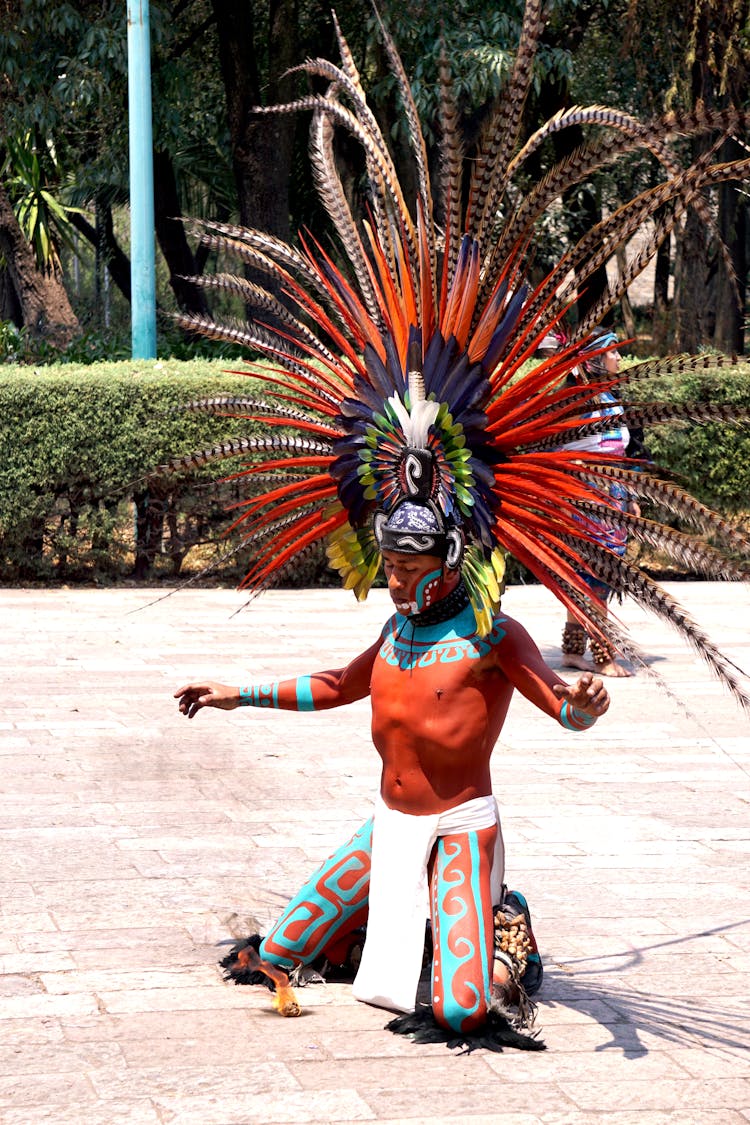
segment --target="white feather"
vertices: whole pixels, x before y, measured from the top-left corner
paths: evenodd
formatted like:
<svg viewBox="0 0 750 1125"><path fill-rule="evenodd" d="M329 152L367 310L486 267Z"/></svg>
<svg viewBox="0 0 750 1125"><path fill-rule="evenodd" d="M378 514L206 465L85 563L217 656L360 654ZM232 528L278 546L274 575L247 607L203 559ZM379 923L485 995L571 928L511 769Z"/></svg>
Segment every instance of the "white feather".
<svg viewBox="0 0 750 1125"><path fill-rule="evenodd" d="M430 427L435 421L440 408L439 403L429 400L423 400L414 404L409 412L398 396L394 394L388 400L398 418L407 444L414 448L425 448Z"/></svg>

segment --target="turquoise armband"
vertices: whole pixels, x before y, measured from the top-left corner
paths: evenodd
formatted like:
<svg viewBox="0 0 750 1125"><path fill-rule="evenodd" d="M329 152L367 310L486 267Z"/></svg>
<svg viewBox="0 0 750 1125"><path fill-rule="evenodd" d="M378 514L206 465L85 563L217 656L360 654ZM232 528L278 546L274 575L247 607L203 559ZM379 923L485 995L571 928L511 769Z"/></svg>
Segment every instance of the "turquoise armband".
<svg viewBox="0 0 750 1125"><path fill-rule="evenodd" d="M580 731L588 728L596 722L596 717L585 712L570 704L568 700L564 700L561 707L559 719L561 724L569 730Z"/></svg>
<svg viewBox="0 0 750 1125"><path fill-rule="evenodd" d="M278 700L279 682L266 684L245 686L239 687L240 706L247 706L279 709L280 705ZM299 676L295 682L296 698L296 708L290 708L300 711L314 711L315 707L312 694L311 676Z"/></svg>

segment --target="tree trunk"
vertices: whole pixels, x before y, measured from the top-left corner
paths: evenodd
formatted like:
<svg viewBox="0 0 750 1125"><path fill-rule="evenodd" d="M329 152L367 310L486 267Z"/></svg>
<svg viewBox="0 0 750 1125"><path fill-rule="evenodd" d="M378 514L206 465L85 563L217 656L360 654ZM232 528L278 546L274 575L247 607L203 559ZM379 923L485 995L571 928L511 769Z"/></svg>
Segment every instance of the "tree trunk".
<svg viewBox="0 0 750 1125"><path fill-rule="evenodd" d="M112 222L111 209L100 202L98 206L100 225L96 229L79 213L71 212L69 217L73 225L91 244L96 249L98 237L102 236L107 266L110 276L128 302L131 300L131 287L130 260L116 242Z"/></svg>
<svg viewBox="0 0 750 1125"><path fill-rule="evenodd" d="M674 351L694 352L712 338L716 285L710 286L709 232L693 208L689 208L684 225L676 238L677 246L675 276L674 319ZM711 5L700 5L694 9L692 27L692 57L690 65L690 91L693 106L715 107L715 86L711 45L716 30L711 27ZM691 160L695 161L707 151L709 142L705 137L697 136L690 142Z"/></svg>
<svg viewBox="0 0 750 1125"><path fill-rule="evenodd" d="M22 312L15 289L8 271L5 267L0 267L0 320L9 321L19 328L23 325Z"/></svg>
<svg viewBox="0 0 750 1125"><path fill-rule="evenodd" d="M633 339L637 336L635 316L632 305L627 290L622 295L620 302L625 332L626 337ZM616 248L616 259L618 272L621 279L624 275L627 267L627 259L625 246L621 244Z"/></svg>
<svg viewBox="0 0 750 1125"><path fill-rule="evenodd" d="M260 37L255 35L252 5L246 0L212 0L217 26L221 67L226 93L234 172L238 193L241 223L287 240L290 234L289 191L296 124L294 115L253 115L252 110L263 103L271 105L292 99L294 92L294 79L282 76L287 69L298 63L298 14L296 0L270 0L268 7L268 78L263 83L256 64L255 48Z"/></svg>
<svg viewBox="0 0 750 1125"><path fill-rule="evenodd" d="M707 250L705 225L692 207L688 212L685 224L678 241L677 259L675 273L674 330L674 351L695 353L710 335L708 321L710 310L707 300Z"/></svg>
<svg viewBox="0 0 750 1125"><path fill-rule="evenodd" d="M165 507L164 498L158 489L151 491L147 490L134 494L135 523L136 537L133 577L138 580L143 580L151 573L156 556L160 549L163 535Z"/></svg>
<svg viewBox="0 0 750 1125"><path fill-rule="evenodd" d="M14 214L10 199L0 183L0 255L5 259L6 271L14 290L22 323L33 337L47 340L57 347L63 347L75 336L79 326L62 283L53 273L47 275L38 270L33 250L26 240Z"/></svg>
<svg viewBox="0 0 750 1125"><path fill-rule="evenodd" d="M668 347L669 331L669 297L670 255L671 239L667 238L660 245L657 251L655 262L653 306L652 331L652 345L654 354L659 355L664 354ZM659 215L654 217L658 221Z"/></svg>
<svg viewBox="0 0 750 1125"><path fill-rule="evenodd" d="M185 279L197 273L196 263L186 237L184 227L180 219L180 204L172 159L167 151L154 151L155 225L158 242L169 270L170 283L179 306L184 311L205 315L209 310L204 291Z"/></svg>
<svg viewBox="0 0 750 1125"><path fill-rule="evenodd" d="M566 213L566 223L570 244L574 245L602 219L601 206L593 191L587 185L576 185L563 193L562 199ZM602 265L587 278L580 280L574 316L570 318L580 323L588 312L607 291L608 281L606 266ZM543 81L538 98L538 103L542 118L546 120L563 108L568 108L571 103L568 80L564 78L558 81ZM554 133L551 139L556 163L568 159L584 142L584 133L579 125ZM544 39L557 46L557 40L550 38L548 30Z"/></svg>
<svg viewBox="0 0 750 1125"><path fill-rule="evenodd" d="M746 216L745 193L736 183L728 182L720 186L719 193L718 222L719 234L729 253L736 281L736 288L731 284L723 257L719 257L716 299L716 319L714 331L714 345L722 351L731 354L742 354L744 350L744 310L746 291L747 261L746 252ZM740 150L736 142L727 142L721 160L726 161L739 158Z"/></svg>

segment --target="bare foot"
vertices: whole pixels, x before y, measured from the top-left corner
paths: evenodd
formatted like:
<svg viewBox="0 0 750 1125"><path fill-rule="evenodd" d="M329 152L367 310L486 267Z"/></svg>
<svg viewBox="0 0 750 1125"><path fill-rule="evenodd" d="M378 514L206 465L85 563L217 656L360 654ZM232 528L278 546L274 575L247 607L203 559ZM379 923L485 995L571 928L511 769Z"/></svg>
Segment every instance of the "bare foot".
<svg viewBox="0 0 750 1125"><path fill-rule="evenodd" d="M590 662L586 660L585 656L579 654L563 653L561 662L561 666L575 668L584 671L594 671L594 665Z"/></svg>
<svg viewBox="0 0 750 1125"><path fill-rule="evenodd" d="M508 967L501 959L496 958L493 963L493 984L501 987L507 983L510 979L510 972Z"/></svg>
<svg viewBox="0 0 750 1125"><path fill-rule="evenodd" d="M504 1005L509 1006L515 1006L519 1004L520 994L518 986L512 979L508 967L499 959L495 959L493 971L492 992L494 998Z"/></svg>
<svg viewBox="0 0 750 1125"><path fill-rule="evenodd" d="M605 676L615 678L626 678L632 676L632 672L614 660L611 660L604 663L594 665L594 669L597 674L601 676Z"/></svg>

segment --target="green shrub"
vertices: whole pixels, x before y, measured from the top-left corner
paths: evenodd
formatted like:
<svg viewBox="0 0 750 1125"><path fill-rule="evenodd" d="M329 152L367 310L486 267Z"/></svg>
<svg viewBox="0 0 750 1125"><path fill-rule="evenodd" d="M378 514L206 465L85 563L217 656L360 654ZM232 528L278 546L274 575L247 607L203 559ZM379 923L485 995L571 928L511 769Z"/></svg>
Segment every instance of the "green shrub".
<svg viewBox="0 0 750 1125"><path fill-rule="evenodd" d="M263 394L258 381L226 369L242 370L241 362L226 359L218 362L165 360L88 365L68 363L42 368L2 366L0 377L0 581L111 580L133 574L140 579L199 574L210 565L213 578L235 583L248 567L247 551L233 552L221 535L231 519L226 510L249 493L250 483L221 480L239 467L239 461L220 462L200 470L146 478L160 463L231 437L245 436L266 428L261 423L183 412L175 408L190 400L225 393L245 395ZM655 460L704 502L731 516L750 510L750 433L747 426L685 424L649 428L645 441ZM632 398L678 401L731 402L750 410L750 379L731 371L716 370L656 380L648 387L626 388ZM321 548L301 559L284 579L287 584L338 584ZM521 566L510 562L509 581L530 580Z"/></svg>
<svg viewBox="0 0 750 1125"><path fill-rule="evenodd" d="M726 515L746 514L750 508L750 426L743 424L682 422L677 424L654 426L646 430L645 443L656 464L669 470L677 477L679 483L704 503ZM649 383L626 388L629 397L640 400L731 404L750 412L750 376L731 369L716 369L660 378Z"/></svg>
<svg viewBox="0 0 750 1125"><path fill-rule="evenodd" d="M189 550L215 541L227 519L223 509L237 499L237 487L212 483L230 471L227 461L192 472L145 479L160 463L228 438L250 434L259 428L249 421L189 413L174 409L189 400L224 393L257 394L257 382L242 375L227 374L219 363L148 362L78 366L70 364L42 369L0 368L0 564L4 580L113 577L134 571L139 578L149 573L178 573Z"/></svg>

